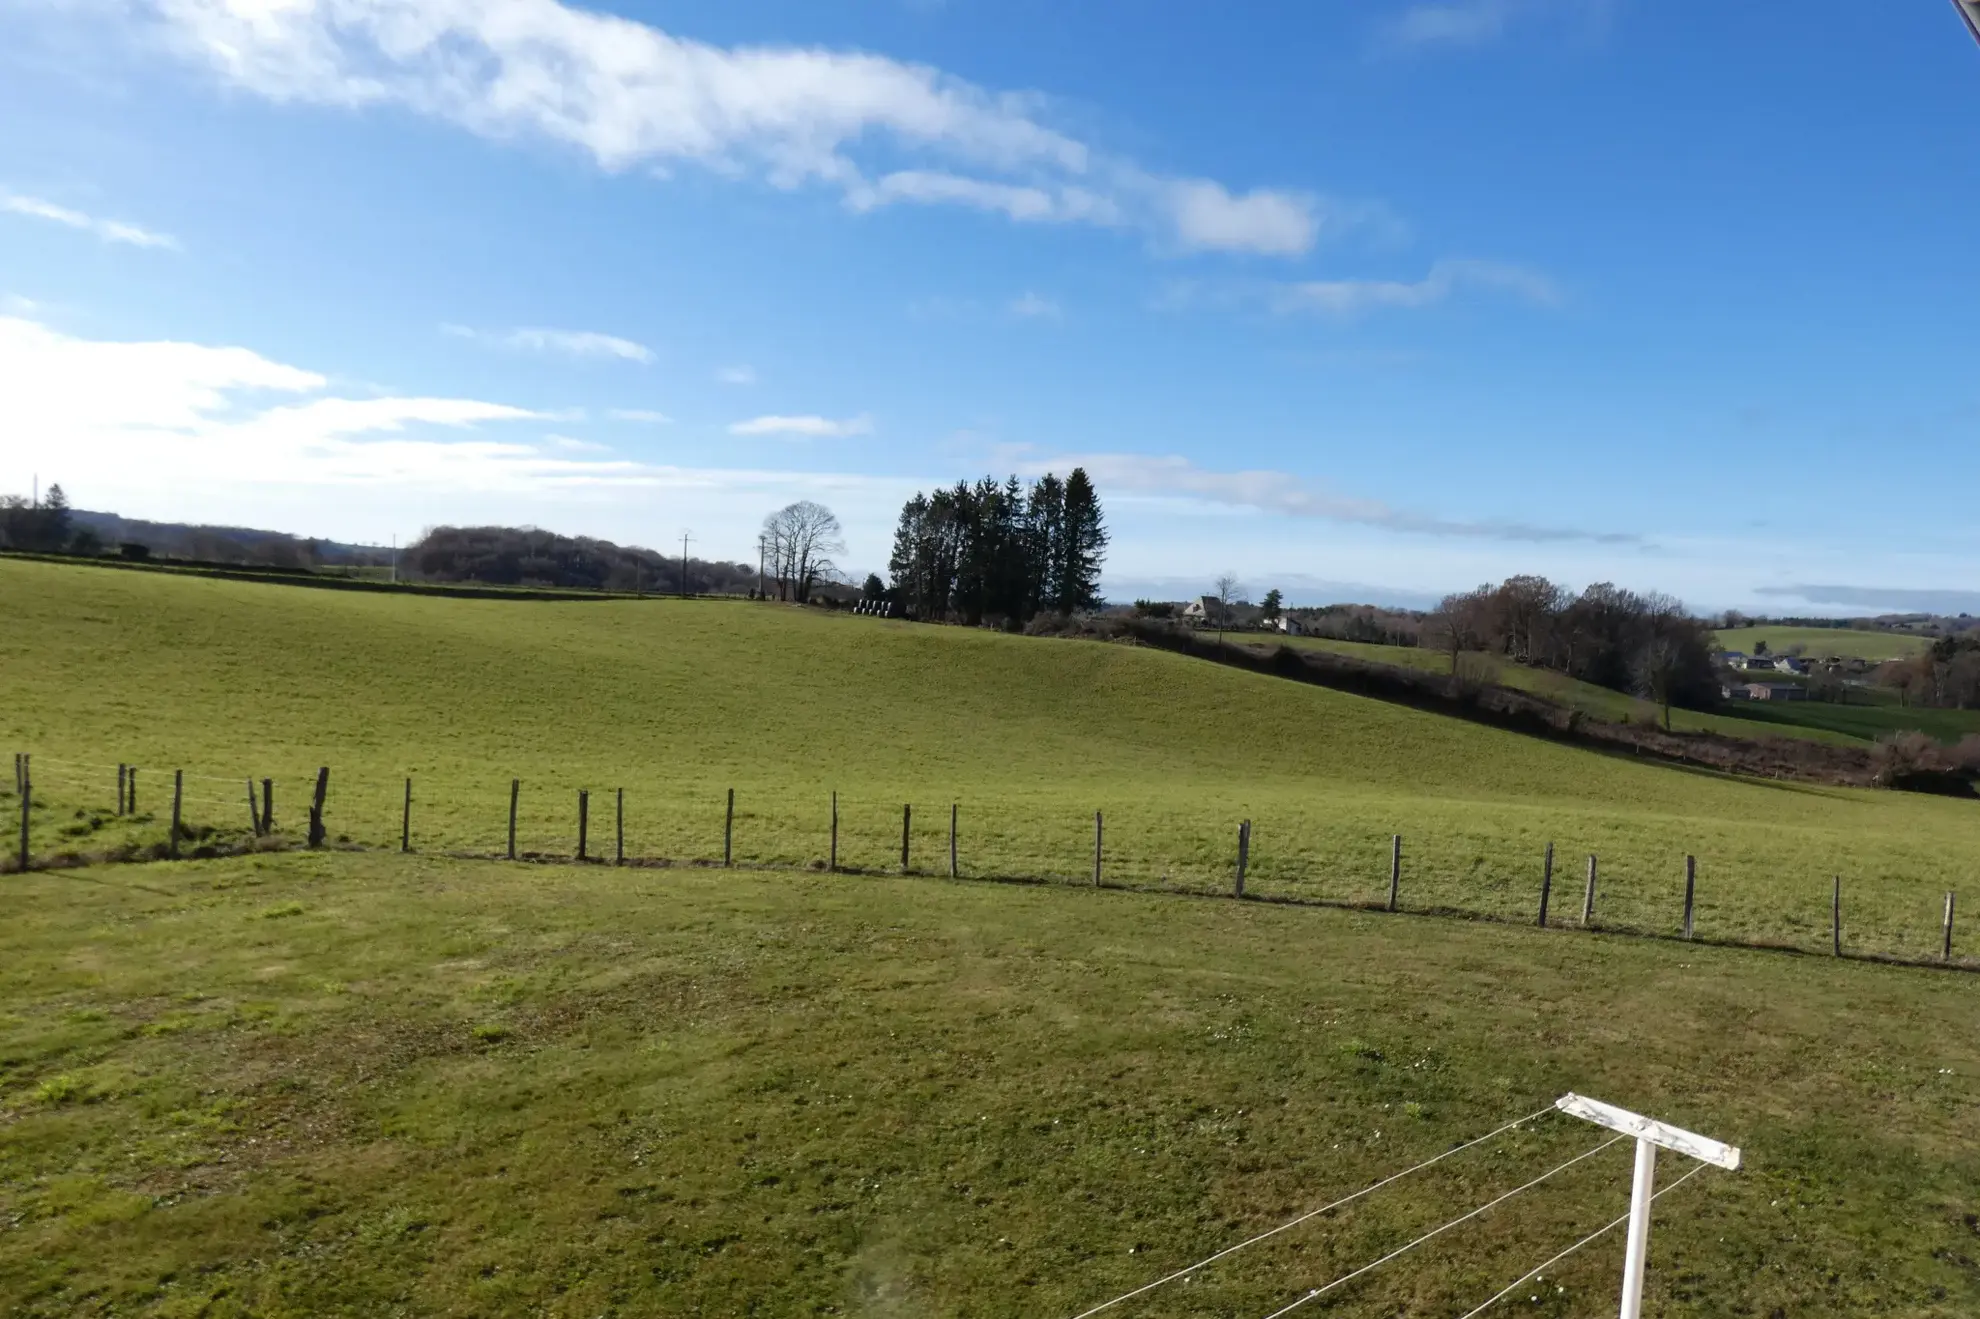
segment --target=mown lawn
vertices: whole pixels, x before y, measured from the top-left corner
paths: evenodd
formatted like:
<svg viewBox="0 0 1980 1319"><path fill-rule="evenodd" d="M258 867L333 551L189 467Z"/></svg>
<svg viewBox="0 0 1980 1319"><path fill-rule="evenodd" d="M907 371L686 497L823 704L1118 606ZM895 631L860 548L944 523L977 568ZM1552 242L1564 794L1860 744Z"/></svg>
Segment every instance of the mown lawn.
<svg viewBox="0 0 1980 1319"><path fill-rule="evenodd" d="M1365 903L1386 897L1391 835L1404 836L1403 903L1526 919L1536 908L1546 845L1556 844L1558 886L1578 890L1587 854L1600 855L1599 919L1617 926L1671 933L1681 922L1684 856L1698 856L1700 934L1826 946L1832 876L1843 875L1851 937L1865 950L1936 956L1945 892L1969 884L1980 845L1980 803L1727 778L1595 753L1130 645L1023 638L737 602L455 600L344 592L0 560L0 745L34 754L36 855L88 855L163 839L173 769L186 770L186 820L211 844L246 834L246 779L275 779L277 826L294 835L316 767L330 766L330 837L396 847L406 778L413 778L413 847L492 854L505 849L511 779L520 779L519 851L569 856L576 850L578 791L590 790L592 854L616 847L616 790L625 789L628 853L699 862L721 859L728 789L737 793L732 852L741 863L824 868L830 855L832 793L840 798L839 864L867 871L898 868L903 805L913 805L910 866L945 870L951 806L964 874L1091 879L1095 811L1104 815L1104 875L1112 883L1222 891L1232 884L1238 824L1253 821L1252 888L1261 893ZM138 818L113 817L117 762L141 764ZM17 811L10 780L0 780L0 814Z"/></svg>
<svg viewBox="0 0 1980 1319"><path fill-rule="evenodd" d="M1571 1089L1653 1112L1742 1145L1746 1169L1700 1176L1658 1204L1648 1312L1663 1315L1970 1315L1980 1311L1980 1052L1970 975L1417 918L1056 887L295 854L11 877L0 954L0 1308L13 1315L374 1314L1065 1316L1526 1113ZM1552 1116L1120 1312L1135 1315L1258 1315L1599 1143L1603 1133ZM1629 1151L1620 1145L1355 1284L1320 1314L1458 1314L1625 1208ZM1611 1236L1520 1292L1519 1314L1598 1315L1613 1305L1622 1244Z"/></svg>

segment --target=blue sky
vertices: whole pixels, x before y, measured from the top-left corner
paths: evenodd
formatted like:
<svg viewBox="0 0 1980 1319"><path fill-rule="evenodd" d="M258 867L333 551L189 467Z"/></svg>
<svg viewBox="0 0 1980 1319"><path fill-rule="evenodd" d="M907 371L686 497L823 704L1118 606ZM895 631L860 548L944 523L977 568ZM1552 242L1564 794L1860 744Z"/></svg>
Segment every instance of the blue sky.
<svg viewBox="0 0 1980 1319"><path fill-rule="evenodd" d="M1980 601L1980 369L1980 51L1943 0L1760 6L1608 0L1209 5L962 0L633 4L587 11L546 0L12 0L0 22L0 490L58 478L82 506L380 541L441 522L515 521L665 547L691 529L696 555L751 559L761 515L790 498L819 498L847 523L847 569L883 568L897 506L912 489L981 473L1090 467L1115 528L1108 593L1184 595L1231 569L1256 593L1414 601L1519 571L1673 591L1696 606L1818 613Z"/></svg>

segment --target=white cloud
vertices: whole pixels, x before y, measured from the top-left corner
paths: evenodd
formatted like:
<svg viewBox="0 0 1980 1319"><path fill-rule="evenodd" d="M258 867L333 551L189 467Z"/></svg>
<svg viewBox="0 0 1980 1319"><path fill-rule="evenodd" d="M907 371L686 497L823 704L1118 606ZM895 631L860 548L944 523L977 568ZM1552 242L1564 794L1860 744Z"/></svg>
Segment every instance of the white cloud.
<svg viewBox="0 0 1980 1319"><path fill-rule="evenodd" d="M1009 310L1012 315L1022 318L1058 318L1061 314L1061 309L1057 302L1028 290L1010 303Z"/></svg>
<svg viewBox="0 0 1980 1319"><path fill-rule="evenodd" d="M600 443L588 441L562 434L553 433L545 436L546 442L553 448L562 452L583 453L606 453L612 451L610 446Z"/></svg>
<svg viewBox="0 0 1980 1319"><path fill-rule="evenodd" d="M625 360L645 364L654 361L654 352L644 344L613 335L589 331L577 331L532 327L521 327L506 332L492 333L453 324L442 326L443 332L452 336L522 351L559 354L577 358Z"/></svg>
<svg viewBox="0 0 1980 1319"><path fill-rule="evenodd" d="M1311 484L1292 473L1270 470L1220 471L1206 469L1183 457L1114 453L1041 457L1003 453L1020 472L1038 473L1084 467L1101 489L1150 497L1178 499L1245 508L1297 519L1310 519L1434 536L1547 543L1576 541L1618 545L1641 545L1642 537L1632 534L1540 526L1512 521L1454 520L1398 509L1382 502L1340 495Z"/></svg>
<svg viewBox="0 0 1980 1319"><path fill-rule="evenodd" d="M793 46L718 46L678 37L643 22L540 0L122 0L161 25L171 45L230 84L275 101L349 106L399 105L493 139L533 137L575 146L608 171L696 164L726 175L755 177L781 189L817 184L835 189L857 210L897 203L961 205L1025 221L1133 227L1179 249L1294 255L1308 251L1320 229L1324 200L1284 189L1235 190L1216 180L1158 174L1093 147L1052 122L1050 102L1040 94L991 91L934 68L868 53Z"/></svg>
<svg viewBox="0 0 1980 1319"><path fill-rule="evenodd" d="M0 195L0 211L47 221L90 233L104 241L146 248L178 249L179 245L175 238L128 222L100 218L38 198L9 193Z"/></svg>
<svg viewBox="0 0 1980 1319"><path fill-rule="evenodd" d="M1400 50L1480 46L1499 39L1517 24L1534 19L1567 20L1598 32L1611 20L1617 0L1440 0L1411 6L1377 29L1379 45Z"/></svg>
<svg viewBox="0 0 1980 1319"><path fill-rule="evenodd" d="M1272 300L1283 311L1310 310L1345 316L1381 309L1418 309L1441 303L1465 288L1497 291L1541 306L1557 306L1563 298L1558 286L1543 274L1510 264L1471 260L1447 260L1436 263L1421 281L1360 279L1308 281L1277 286Z"/></svg>
<svg viewBox="0 0 1980 1319"><path fill-rule="evenodd" d="M845 438L869 434L872 430L871 419L864 414L853 418L837 420L815 415L767 415L731 424L727 429L731 435L748 437L777 435L798 438Z"/></svg>
<svg viewBox="0 0 1980 1319"><path fill-rule="evenodd" d="M756 384L759 376L752 366L744 364L720 368L716 374L716 380L720 383L732 386L746 386Z"/></svg>
<svg viewBox="0 0 1980 1319"><path fill-rule="evenodd" d="M610 419L618 421L657 425L671 424L673 419L668 415L655 410L641 409L612 409L607 414Z"/></svg>

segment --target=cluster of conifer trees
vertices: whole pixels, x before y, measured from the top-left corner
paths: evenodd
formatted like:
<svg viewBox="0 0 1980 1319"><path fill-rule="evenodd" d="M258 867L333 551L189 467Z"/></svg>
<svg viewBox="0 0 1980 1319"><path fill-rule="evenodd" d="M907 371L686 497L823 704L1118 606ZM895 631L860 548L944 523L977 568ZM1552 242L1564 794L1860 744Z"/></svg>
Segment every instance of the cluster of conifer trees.
<svg viewBox="0 0 1980 1319"><path fill-rule="evenodd" d="M902 510L889 567L892 598L913 617L981 625L987 622L1019 626L1041 613L1068 613L1100 606L1100 574L1108 539L1098 495L1083 468L1076 468L1063 480L1049 473L1026 487L1013 475L1001 484L991 477L912 497Z"/></svg>

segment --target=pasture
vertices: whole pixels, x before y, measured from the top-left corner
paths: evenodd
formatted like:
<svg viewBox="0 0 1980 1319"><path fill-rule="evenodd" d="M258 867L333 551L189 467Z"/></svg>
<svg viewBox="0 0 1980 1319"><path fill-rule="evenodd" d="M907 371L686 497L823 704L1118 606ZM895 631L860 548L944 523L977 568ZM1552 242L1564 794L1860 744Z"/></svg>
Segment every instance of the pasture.
<svg viewBox="0 0 1980 1319"><path fill-rule="evenodd" d="M1743 1145L1747 1167L1697 1176L1657 1203L1648 1314L1964 1317L1980 1311L1975 1232L1980 1063L1970 975L1416 918L1065 888L874 877L624 870L323 852L10 876L0 963L0 1308L20 1316L370 1314L1068 1316L1523 1115L1570 1089L1633 1104ZM1256 1317L1602 1142L1604 1134L1555 1115L1110 1313ZM1364 1278L1312 1310L1330 1315L1458 1314L1624 1210L1629 1148L1619 1145ZM1586 1316L1612 1309L1623 1245L1612 1232L1490 1313Z"/></svg>
<svg viewBox="0 0 1980 1319"><path fill-rule="evenodd" d="M1930 647L1929 638L1904 633L1833 628L1764 625L1718 631L1717 642L1724 649L1753 655L1757 645L1764 640L1771 654L1785 655L1797 646L1810 657L1832 656L1880 661L1904 658L1921 653Z"/></svg>
<svg viewBox="0 0 1980 1319"><path fill-rule="evenodd" d="M0 742L34 754L36 854L85 856L164 835L172 769L188 771L187 821L220 842L247 833L246 779L275 778L277 826L296 832L315 767L332 767L327 823L333 842L397 846L405 779L414 779L413 847L493 856L504 849L511 779L521 779L519 851L570 857L576 850L578 790L592 791L592 854L607 854L616 790L625 789L628 854L703 863L721 859L727 790L735 789L734 860L743 864L822 869L828 859L832 793L839 793L841 867L871 871L898 869L903 804L913 805L911 869L945 870L950 806L958 808L962 873L1091 882L1095 811L1104 815L1106 883L1229 892L1239 822L1253 820L1253 893L1358 904L1386 898L1391 834L1404 835L1403 905L1530 921L1547 843L1557 846L1556 911L1575 907L1585 855L1600 855L1598 923L1659 934L1679 929L1684 856L1699 857L1698 934L1826 948L1832 877L1844 876L1846 937L1855 951L1936 958L1945 892L1972 886L1980 813L1974 802L1728 778L1588 751L1134 646L1002 636L730 601L509 602L354 593L0 560ZM139 817L113 817L117 763L141 764Z"/></svg>

